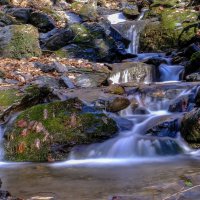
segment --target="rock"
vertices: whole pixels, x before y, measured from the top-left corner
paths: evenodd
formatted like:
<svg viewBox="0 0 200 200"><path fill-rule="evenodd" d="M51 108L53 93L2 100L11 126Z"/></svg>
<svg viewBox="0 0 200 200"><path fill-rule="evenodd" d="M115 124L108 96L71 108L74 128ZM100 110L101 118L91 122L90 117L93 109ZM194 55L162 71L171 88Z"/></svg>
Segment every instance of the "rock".
<svg viewBox="0 0 200 200"><path fill-rule="evenodd" d="M82 74L75 79L74 82L77 87L81 87L85 88L90 87L97 87L101 85L107 81L108 75L109 74L103 73L90 73L86 74Z"/></svg>
<svg viewBox="0 0 200 200"><path fill-rule="evenodd" d="M0 5L6 5L10 4L10 0L0 0Z"/></svg>
<svg viewBox="0 0 200 200"><path fill-rule="evenodd" d="M74 35L71 29L67 28L68 29L61 29L57 31L57 33L50 37L45 43L43 48L45 48L51 50L58 50L63 47L67 45L69 42L73 40L74 36Z"/></svg>
<svg viewBox="0 0 200 200"><path fill-rule="evenodd" d="M56 52L57 55L61 57L74 58L81 58L88 59L94 61L101 61L112 62L113 60L116 56L116 50L117 46L115 45L115 41L111 38L107 36L105 32L103 27L102 27L97 23L85 23L83 24L73 24L69 27L72 31L74 36L73 43L73 44L68 45Z"/></svg>
<svg viewBox="0 0 200 200"><path fill-rule="evenodd" d="M191 74L186 76L186 81L195 82L200 81L200 72L195 72L197 73L193 73Z"/></svg>
<svg viewBox="0 0 200 200"><path fill-rule="evenodd" d="M131 130L132 129L134 124L133 121L129 120L125 118L115 118L115 122L116 121L118 126L119 126L120 131L124 131Z"/></svg>
<svg viewBox="0 0 200 200"><path fill-rule="evenodd" d="M172 102L169 106L169 112L188 112L192 110L194 106L194 94L190 94L188 95L183 95L176 99L172 101Z"/></svg>
<svg viewBox="0 0 200 200"><path fill-rule="evenodd" d="M11 25L1 28L0 29L0 47L1 45L0 52L0 56L3 57L18 58L16 59L32 57L41 55L41 50L40 50L38 38L39 36L37 29L35 28L31 25Z"/></svg>
<svg viewBox="0 0 200 200"><path fill-rule="evenodd" d="M192 73L200 70L200 51L193 53L190 59L190 62L186 65L185 70L185 75L188 75Z"/></svg>
<svg viewBox="0 0 200 200"><path fill-rule="evenodd" d="M123 10L123 14L128 18L132 19L136 19L140 13L139 14L138 8L136 4L132 2L128 2L124 7Z"/></svg>
<svg viewBox="0 0 200 200"><path fill-rule="evenodd" d="M191 58L191 56L195 53L200 51L200 47L198 46L194 43L193 43L187 47L184 51L184 56L188 57L186 58Z"/></svg>
<svg viewBox="0 0 200 200"><path fill-rule="evenodd" d="M153 66L146 64L138 62L126 62L122 63L108 64L110 65L108 66L112 68L112 72L109 79L114 83L118 84L118 83L137 82L152 82L154 79L153 74L154 76L154 70Z"/></svg>
<svg viewBox="0 0 200 200"><path fill-rule="evenodd" d="M9 9L4 9L6 10L6 14L8 14L16 18L16 20L22 23L27 24L29 22L30 18L30 17L32 10L31 8L7 8Z"/></svg>
<svg viewBox="0 0 200 200"><path fill-rule="evenodd" d="M8 191L0 190L0 199L3 200L9 200L11 196L11 195ZM11 200L12 200L12 199L11 198Z"/></svg>
<svg viewBox="0 0 200 200"><path fill-rule="evenodd" d="M32 14L31 12L30 19L30 23L39 29L39 31L45 33L49 31L50 31L55 28L55 23L51 17L44 13L38 12L33 12Z"/></svg>
<svg viewBox="0 0 200 200"><path fill-rule="evenodd" d="M112 119L101 113L97 114L82 111L83 105L81 101L75 98L60 102L60 101L47 104L38 105L26 110L20 114L6 133L7 142L6 143L7 149L5 153L8 160L17 161L47 161L51 156L51 160L64 160L73 146L83 144L88 144L103 141L111 137L116 133L117 129L116 123ZM24 136L20 134L23 129L16 126L19 120L23 120L27 121L30 132ZM44 116L44 111L49 114Z"/></svg>
<svg viewBox="0 0 200 200"><path fill-rule="evenodd" d="M53 1L51 0L10 0L11 5L17 6L28 7L34 7L36 8L52 6L53 5Z"/></svg>
<svg viewBox="0 0 200 200"><path fill-rule="evenodd" d="M150 114L150 113L146 108L142 107L135 107L137 108L133 109L133 114L137 115L141 115Z"/></svg>
<svg viewBox="0 0 200 200"><path fill-rule="evenodd" d="M0 27L4 27L5 26L14 24L18 24L18 23L15 18L8 14L3 13L5 12L0 12Z"/></svg>
<svg viewBox="0 0 200 200"><path fill-rule="evenodd" d="M128 99L124 97L114 97L112 98L111 98L106 101L105 102L105 109L110 112L118 112L126 108L130 105L130 103L129 99Z"/></svg>
<svg viewBox="0 0 200 200"><path fill-rule="evenodd" d="M162 52L168 50L172 50L177 47L187 45L187 44L195 35L191 28L188 32L183 28L186 28L190 24L195 23L197 19L197 13L189 9L175 8L165 8L161 11L158 6L154 8L152 8L148 15L149 17L157 15L156 16L161 19L161 21L157 21L151 22L148 23L145 28L142 32L140 36L140 51L145 52ZM186 20L191 19L189 23L184 23Z"/></svg>
<svg viewBox="0 0 200 200"><path fill-rule="evenodd" d="M59 82L56 78L47 76L39 76L36 78L31 83L34 85L36 85L40 87L46 86L52 88L59 88L60 86Z"/></svg>
<svg viewBox="0 0 200 200"><path fill-rule="evenodd" d="M67 77L63 75L62 77L61 75L60 82L63 83L67 88L74 89L75 87L75 86L71 80Z"/></svg>
<svg viewBox="0 0 200 200"><path fill-rule="evenodd" d="M190 112L186 114L185 115L181 123L181 134L186 141L190 143L200 143L200 108L195 108Z"/></svg>
<svg viewBox="0 0 200 200"><path fill-rule="evenodd" d="M111 85L110 86L106 88L104 92L118 95L123 95L125 92L125 90L122 86L115 84Z"/></svg>
<svg viewBox="0 0 200 200"><path fill-rule="evenodd" d="M96 21L97 17L97 9L96 0L92 0L86 4L82 5L79 11L78 12L78 13L82 18L84 21Z"/></svg>
<svg viewBox="0 0 200 200"><path fill-rule="evenodd" d="M200 107L200 87L197 91L195 99L196 106L199 107Z"/></svg>

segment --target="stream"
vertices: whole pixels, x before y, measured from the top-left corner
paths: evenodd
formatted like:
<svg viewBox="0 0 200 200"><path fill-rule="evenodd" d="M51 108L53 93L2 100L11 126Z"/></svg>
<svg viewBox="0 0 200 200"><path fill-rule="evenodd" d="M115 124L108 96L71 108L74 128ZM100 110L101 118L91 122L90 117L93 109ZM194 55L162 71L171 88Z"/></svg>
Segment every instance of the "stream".
<svg viewBox="0 0 200 200"><path fill-rule="evenodd" d="M137 62L156 57L166 61L158 67L159 76L153 81L151 73L144 82L148 84L154 82L154 84L168 87L173 87L178 90L168 97L164 98L154 97L138 92L132 94L128 94L128 98L137 102L139 106L138 110L133 110L131 106L119 113L119 115L112 115L113 118L127 120L133 126L128 130L121 130L117 136L102 143L74 148L67 161L49 164L0 162L0 177L3 183L3 189L8 190L15 196L22 197L27 199L31 196L42 196L48 199L68 200L72 199L77 200L107 200L116 195L132 195L141 191L146 187L163 183L172 183L180 181L180 177L189 174L200 174L200 153L189 148L178 132L163 132L158 136L144 133L156 125L161 121L179 119L184 113L173 113L169 111L170 105L175 101L182 98L187 95L194 95L199 85L190 85L186 88L180 87L183 70L183 66L171 64L170 58L162 54L153 53L138 54L139 36L136 28L133 24L128 32L128 38L132 41L126 51L129 53L138 55L131 62ZM124 83L131 82L132 77L128 70L127 71L119 72L110 78L115 83ZM123 23L127 20L121 13L109 16L108 19L112 24ZM0 158L2 161L3 155L2 141L3 139L3 130L0 126ZM150 200L155 198L149 196ZM138 20L142 19L141 15Z"/></svg>

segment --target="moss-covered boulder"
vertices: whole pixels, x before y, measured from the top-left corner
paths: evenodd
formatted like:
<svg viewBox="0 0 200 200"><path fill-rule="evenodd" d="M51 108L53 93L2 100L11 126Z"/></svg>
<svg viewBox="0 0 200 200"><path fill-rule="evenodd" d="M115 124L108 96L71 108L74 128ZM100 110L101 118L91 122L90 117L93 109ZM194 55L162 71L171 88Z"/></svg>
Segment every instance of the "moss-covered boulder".
<svg viewBox="0 0 200 200"><path fill-rule="evenodd" d="M47 104L38 105L26 110L20 114L14 122L13 125L6 133L5 152L7 160L18 161L36 161L59 160L65 159L71 148L76 145L93 143L102 141L111 137L116 133L117 129L116 123L105 115L85 112L82 111L84 106L81 101L76 98L75 99L71 99L61 102L60 101Z"/></svg>
<svg viewBox="0 0 200 200"><path fill-rule="evenodd" d="M195 144L196 143L200 144L200 108L195 108L197 109L194 109L190 112L185 115L181 123L181 133L184 139L191 144Z"/></svg>
<svg viewBox="0 0 200 200"><path fill-rule="evenodd" d="M157 8L152 8L148 15L150 17L156 16L161 19L159 20L161 21L154 22L147 24L147 25L141 35L140 40L140 49L141 51L150 52L162 52L167 50L171 50L178 47L180 45L184 45L188 43L195 35L195 29L196 28L192 27L187 30L186 26L187 27L197 21L198 13L192 10L188 9L169 8L161 9Z"/></svg>
<svg viewBox="0 0 200 200"><path fill-rule="evenodd" d="M15 18L16 17L14 17L9 14L5 14L4 12L0 12L0 23L1 27L14 24L18 24L18 23Z"/></svg>
<svg viewBox="0 0 200 200"><path fill-rule="evenodd" d="M39 37L38 30L34 27L31 25L9 25L11 26L6 26L2 28L0 28L0 57L7 57L20 59L23 58L27 58L35 56L40 56L41 54L41 50L39 46L39 42L38 37Z"/></svg>

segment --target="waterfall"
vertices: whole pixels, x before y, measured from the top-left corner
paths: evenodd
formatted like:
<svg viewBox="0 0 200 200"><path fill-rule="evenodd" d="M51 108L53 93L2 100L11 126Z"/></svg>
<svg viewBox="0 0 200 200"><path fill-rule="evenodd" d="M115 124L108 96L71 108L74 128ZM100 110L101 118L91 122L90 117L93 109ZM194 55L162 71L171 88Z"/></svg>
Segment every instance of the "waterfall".
<svg viewBox="0 0 200 200"><path fill-rule="evenodd" d="M4 154L3 141L4 132L2 126L0 126L0 161L3 160Z"/></svg>
<svg viewBox="0 0 200 200"><path fill-rule="evenodd" d="M119 132L118 136L103 143L99 144L94 144L82 148L80 156L80 149L78 152L75 147L70 156L70 159L80 159L84 158L91 159L130 159L144 157L156 157L166 155L178 155L178 154L190 152L190 148L186 144L177 132L176 136L172 136L168 135L164 136L156 136L147 134L147 130L157 125L163 121L170 119L174 119L178 118L181 113L176 115L173 113L168 112L169 105L170 105L172 100L168 99L153 98L146 96L145 98L138 94L137 96L129 96L130 100L135 97L138 103L139 109L141 108L146 109L146 114L134 111L130 105L126 110L121 111L120 116L125 118L133 122L133 126L131 130ZM180 95L185 94L186 91L181 90L179 94L177 94L175 99L180 97ZM188 93L192 91L187 91Z"/></svg>
<svg viewBox="0 0 200 200"><path fill-rule="evenodd" d="M139 35L138 30L136 26L137 25L132 25L130 29L128 30L127 37L131 42L126 50L128 54L129 53L132 54L136 54L138 53L139 41Z"/></svg>
<svg viewBox="0 0 200 200"><path fill-rule="evenodd" d="M183 74L184 67L180 65L172 65L162 64L159 66L160 76L160 80L161 82L168 81L179 81L181 77L182 72Z"/></svg>

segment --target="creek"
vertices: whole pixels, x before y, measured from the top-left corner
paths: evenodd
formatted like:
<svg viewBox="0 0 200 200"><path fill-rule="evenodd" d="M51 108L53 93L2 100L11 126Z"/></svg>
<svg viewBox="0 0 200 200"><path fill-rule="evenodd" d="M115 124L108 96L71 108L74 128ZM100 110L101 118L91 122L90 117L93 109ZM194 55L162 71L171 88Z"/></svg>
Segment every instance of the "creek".
<svg viewBox="0 0 200 200"><path fill-rule="evenodd" d="M133 125L129 130L120 130L117 136L102 143L86 146L76 147L71 153L67 161L53 164L16 163L0 162L0 177L3 182L3 189L8 189L13 195L26 198L33 196L47 196L55 199L96 200L107 200L113 195L121 194L130 195L140 191L145 187L157 184L179 181L180 176L190 173L200 173L199 166L199 153L189 148L176 129L176 123L184 113L173 113L169 111L170 105L177 100L182 98L187 95L194 95L199 85L188 84L186 88L181 86L185 84L181 82L183 70L183 66L171 64L170 58L162 54L154 53L138 54L139 37L136 26L132 25L128 31L127 36L131 42L127 49L128 54L129 53L138 55L131 62L137 62L153 58L159 58L166 61L158 66L157 75L154 79L152 74L148 75L143 84L153 84L158 87L167 88L173 88L172 94L163 98L151 96L148 92L133 92L127 95L129 99L137 102L139 109L135 111L131 106L124 110L118 115L112 115L113 118L126 120ZM174 123L174 130L161 131L160 135L145 134L148 130L167 121ZM110 78L114 83L124 83L131 82L132 75L128 71L118 72ZM107 18L112 24L125 23L127 19L120 12ZM3 159L3 149L2 145L3 135L3 131L1 126L0 131L0 159ZM170 90L166 89L165 92L170 92ZM143 19L140 16L138 20Z"/></svg>

